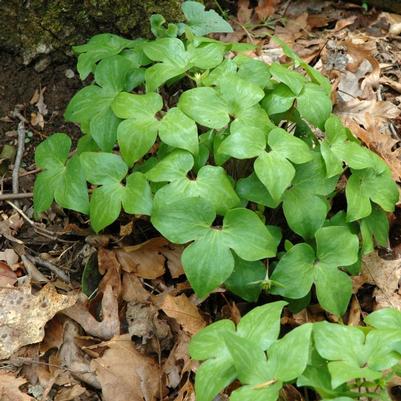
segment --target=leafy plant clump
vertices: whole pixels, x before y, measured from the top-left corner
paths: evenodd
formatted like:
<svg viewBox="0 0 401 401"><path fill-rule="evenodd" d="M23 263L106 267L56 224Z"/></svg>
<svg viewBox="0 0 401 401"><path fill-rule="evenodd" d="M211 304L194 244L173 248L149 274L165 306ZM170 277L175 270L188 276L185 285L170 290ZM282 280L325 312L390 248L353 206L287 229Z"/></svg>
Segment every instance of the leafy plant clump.
<svg viewBox="0 0 401 401"><path fill-rule="evenodd" d="M296 383L298 387L313 388L323 400L350 401L357 399L391 401L386 387L393 378L401 375L400 358L401 312L395 309L384 309L374 312L365 318L366 327L354 327L324 322L303 324L279 339L281 309L287 303L279 301L255 308L243 317L237 326L230 320L222 320L212 324L195 335L191 340L190 351L192 358L204 361L197 370L195 388L197 395L197 401L212 401L217 394L236 379L242 385L231 393L230 401L275 401L279 396L280 391L285 384Z"/></svg>
<svg viewBox="0 0 401 401"><path fill-rule="evenodd" d="M270 64L244 55L250 45L227 43L200 36L217 31L230 31L230 26L213 11L206 11L198 2L188 1L182 4L187 22L165 26L163 17L156 15L150 20L156 40L129 40L110 34L96 35L87 44L73 47L78 56L78 70L83 80L93 73L93 82L78 92L70 102L65 113L66 120L79 124L83 134L75 150L71 153L71 140L65 133L56 133L39 145L35 155L36 164L43 170L38 176L34 188L34 206L37 213L46 211L54 200L62 207L89 215L92 228L98 232L113 223L123 211L133 215L150 216L151 223L164 237L177 244L189 244L181 257L185 272L196 294L203 298L221 284L248 301L256 300L262 288L306 306L314 290L321 307L337 315L345 314L351 294L351 274L358 274L361 256L373 250L375 245L388 246L388 224L386 213L392 211L398 198L398 190L384 161L361 145L331 112L330 83L283 44L284 52L293 61L290 65Z"/></svg>

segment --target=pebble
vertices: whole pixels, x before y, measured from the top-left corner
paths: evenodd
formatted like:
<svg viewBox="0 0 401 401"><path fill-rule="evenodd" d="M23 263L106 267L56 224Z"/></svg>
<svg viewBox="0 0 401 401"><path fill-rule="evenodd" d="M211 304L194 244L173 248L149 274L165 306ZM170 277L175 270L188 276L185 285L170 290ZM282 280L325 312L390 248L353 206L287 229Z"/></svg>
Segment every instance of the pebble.
<svg viewBox="0 0 401 401"><path fill-rule="evenodd" d="M75 77L75 74L73 70L71 69L66 69L65 72L65 76L69 79L71 79Z"/></svg>

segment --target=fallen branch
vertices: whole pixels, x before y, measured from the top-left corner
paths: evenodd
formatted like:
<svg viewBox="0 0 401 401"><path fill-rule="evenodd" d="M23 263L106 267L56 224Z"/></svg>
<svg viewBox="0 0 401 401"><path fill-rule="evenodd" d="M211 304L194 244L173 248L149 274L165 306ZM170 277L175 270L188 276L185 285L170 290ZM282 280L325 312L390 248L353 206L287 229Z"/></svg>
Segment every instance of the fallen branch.
<svg viewBox="0 0 401 401"><path fill-rule="evenodd" d="M35 257L30 255L26 255L29 260L33 263L46 268L52 272L59 278L65 282L70 284L70 279L66 273L62 270L56 266L49 262L44 260L39 257Z"/></svg>
<svg viewBox="0 0 401 401"><path fill-rule="evenodd" d="M33 197L33 193L8 193L6 194L0 194L0 201L4 201L11 200L20 199L31 198Z"/></svg>
<svg viewBox="0 0 401 401"><path fill-rule="evenodd" d="M24 151L25 145L25 131L26 133L24 122L25 121L21 120L18 125L17 134L18 132L18 147L13 170L12 175L12 189L14 194L18 194L19 190L19 171Z"/></svg>

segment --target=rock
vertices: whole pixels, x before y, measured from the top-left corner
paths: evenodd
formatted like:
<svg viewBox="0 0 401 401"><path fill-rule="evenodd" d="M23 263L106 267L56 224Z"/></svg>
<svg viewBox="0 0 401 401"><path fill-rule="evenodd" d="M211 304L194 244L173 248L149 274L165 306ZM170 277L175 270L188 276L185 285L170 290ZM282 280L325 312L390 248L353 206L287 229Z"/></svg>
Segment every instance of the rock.
<svg viewBox="0 0 401 401"><path fill-rule="evenodd" d="M131 38L142 36L148 36L150 32L149 17L155 13L161 14L169 21L176 21L181 19L181 0L83 0L62 0L47 2L40 0L9 0L0 2L0 48L21 56L23 64L28 64L37 59L39 55L52 54L52 59L64 59L68 54L71 46L84 43L94 34L105 32L116 33Z"/></svg>
<svg viewBox="0 0 401 401"><path fill-rule="evenodd" d="M34 67L35 71L39 73L44 71L50 64L51 62L51 58L48 56L44 56L46 57L41 58L35 63Z"/></svg>

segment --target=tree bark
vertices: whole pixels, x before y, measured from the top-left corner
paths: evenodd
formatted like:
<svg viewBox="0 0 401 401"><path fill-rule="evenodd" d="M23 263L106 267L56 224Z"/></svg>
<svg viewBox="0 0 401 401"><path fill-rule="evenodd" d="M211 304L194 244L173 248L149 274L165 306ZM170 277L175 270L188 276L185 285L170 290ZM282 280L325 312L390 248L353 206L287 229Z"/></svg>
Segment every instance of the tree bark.
<svg viewBox="0 0 401 401"><path fill-rule="evenodd" d="M0 0L0 48L21 56L22 63L26 64L50 54L55 58L59 58L68 53L71 45L82 44L95 34L104 32L117 33L129 38L149 35L149 16L155 13L161 14L169 21L176 21L181 19L181 0L22 0Z"/></svg>

